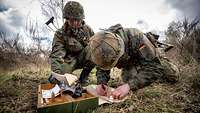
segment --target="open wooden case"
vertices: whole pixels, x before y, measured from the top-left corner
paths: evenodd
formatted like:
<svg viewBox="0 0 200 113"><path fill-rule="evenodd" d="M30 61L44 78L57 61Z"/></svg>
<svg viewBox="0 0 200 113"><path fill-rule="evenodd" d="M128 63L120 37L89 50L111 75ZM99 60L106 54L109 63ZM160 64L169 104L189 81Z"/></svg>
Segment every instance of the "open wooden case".
<svg viewBox="0 0 200 113"><path fill-rule="evenodd" d="M42 90L48 90L54 87L56 85L48 83L50 84L43 84L39 85L38 90L38 100L37 109L38 113L85 113L94 109L97 107L98 107L98 97L87 91L87 92L82 94L82 96L77 98L73 98L73 97L67 94L65 94L59 95L54 98L46 99L42 98Z"/></svg>

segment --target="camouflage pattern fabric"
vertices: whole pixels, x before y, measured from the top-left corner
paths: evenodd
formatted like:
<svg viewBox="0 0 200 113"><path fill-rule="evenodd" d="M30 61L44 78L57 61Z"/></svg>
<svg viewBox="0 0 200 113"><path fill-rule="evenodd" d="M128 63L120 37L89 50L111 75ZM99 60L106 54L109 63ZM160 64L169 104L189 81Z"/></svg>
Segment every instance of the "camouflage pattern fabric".
<svg viewBox="0 0 200 113"><path fill-rule="evenodd" d="M144 66L132 66L125 68L123 68L122 73L122 78L125 83L128 83L132 90L136 90L144 87L149 85L159 78L161 78L163 75L163 68L160 64L153 61L152 62L141 61L145 64L141 64ZM144 63L146 62L146 64Z"/></svg>
<svg viewBox="0 0 200 113"><path fill-rule="evenodd" d="M70 18L73 19L71 18L76 19L84 19L85 18L83 6L79 3L75 1L68 1L65 6L63 10L63 18L67 18L68 19Z"/></svg>
<svg viewBox="0 0 200 113"><path fill-rule="evenodd" d="M140 88L142 88L152 83L156 80L160 78L162 78L167 74L163 74L166 72L165 68L162 64L159 57L159 53L155 50L155 47L142 32L134 28L122 28L120 24L116 24L118 25L113 26L108 29L110 32L118 34L124 41L125 45L125 52L121 58L119 60L116 66L114 66L122 69L122 78L124 82L129 84L129 85L132 90L136 90ZM96 72L97 78L97 84L106 84L109 80L109 73L99 68L97 68L97 74ZM171 75L173 75L172 72Z"/></svg>
<svg viewBox="0 0 200 113"><path fill-rule="evenodd" d="M82 26L81 27L77 29L73 29L68 26L68 24L66 24L60 29L55 33L52 45L52 51L50 55L51 65L51 70L57 73L61 74L68 73L72 73L72 71L79 68L83 68L85 66L90 65L85 59L87 51L86 47L90 37L93 35L94 35L94 33L90 27L83 22Z"/></svg>
<svg viewBox="0 0 200 113"><path fill-rule="evenodd" d="M179 76L179 70L175 64L174 64L168 59L164 57L161 57L160 59L161 63L164 68L164 75L160 81L162 82L173 83L171 84L178 82L180 74Z"/></svg>

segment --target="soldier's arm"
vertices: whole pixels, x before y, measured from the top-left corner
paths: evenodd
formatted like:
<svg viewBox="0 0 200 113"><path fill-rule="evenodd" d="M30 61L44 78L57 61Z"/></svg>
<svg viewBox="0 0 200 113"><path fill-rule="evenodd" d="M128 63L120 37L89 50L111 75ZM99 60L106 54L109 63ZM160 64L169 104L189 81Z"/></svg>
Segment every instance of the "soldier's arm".
<svg viewBox="0 0 200 113"><path fill-rule="evenodd" d="M135 44L131 45L134 46L133 49L134 47L138 56L137 57L139 65L140 63L139 69L135 69L137 70L137 73L135 74L131 74L131 73L124 76L129 76L129 77L128 81L127 81L129 85L132 90L136 90L144 87L149 85L155 81L156 80L163 75L163 68L157 56L157 54L154 47L150 42L143 34L139 34L138 37L139 37L139 41L138 43L134 45Z"/></svg>
<svg viewBox="0 0 200 113"><path fill-rule="evenodd" d="M94 33L90 26L86 25L84 25L83 28L83 30L80 30L81 36L82 39L83 37L83 46L86 47L88 45L90 37L91 37L95 34Z"/></svg>
<svg viewBox="0 0 200 113"><path fill-rule="evenodd" d="M85 56L84 62L86 62L80 75L79 81L82 83L86 80L89 75L89 74L95 66L95 63L94 65L91 61L90 63L88 56L89 57L88 55L88 51L87 46L86 46L84 50L82 50L87 52L82 52L83 55L81 56ZM89 40L90 37L94 35L94 33L90 26L86 25L86 31L85 31L88 35L86 43L86 45L88 44Z"/></svg>
<svg viewBox="0 0 200 113"><path fill-rule="evenodd" d="M110 70L106 70L106 71L101 69L97 67L97 73L96 71L97 80L97 84L107 84L110 79Z"/></svg>
<svg viewBox="0 0 200 113"><path fill-rule="evenodd" d="M52 51L50 55L51 65L51 70L54 72L61 74L63 74L61 70L62 70L62 65L64 62L64 58L66 54L66 51L64 43L65 43L61 33L58 31L57 31L54 36L53 42L52 45Z"/></svg>

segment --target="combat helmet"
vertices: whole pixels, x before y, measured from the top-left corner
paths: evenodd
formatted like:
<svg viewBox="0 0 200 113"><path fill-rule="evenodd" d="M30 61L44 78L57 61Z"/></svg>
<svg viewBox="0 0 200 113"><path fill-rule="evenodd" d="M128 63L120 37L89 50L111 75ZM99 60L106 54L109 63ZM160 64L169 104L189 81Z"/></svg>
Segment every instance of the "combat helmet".
<svg viewBox="0 0 200 113"><path fill-rule="evenodd" d="M63 18L70 19L68 18L77 19L84 19L85 18L83 6L79 3L75 1L71 1L67 2L63 10Z"/></svg>
<svg viewBox="0 0 200 113"><path fill-rule="evenodd" d="M124 53L125 47L124 48L124 43L121 37L119 37L119 35L112 33L108 31L100 31L90 38L89 47L90 53L90 57L91 61L97 65L99 67L104 70L109 70L116 65L119 59Z"/></svg>

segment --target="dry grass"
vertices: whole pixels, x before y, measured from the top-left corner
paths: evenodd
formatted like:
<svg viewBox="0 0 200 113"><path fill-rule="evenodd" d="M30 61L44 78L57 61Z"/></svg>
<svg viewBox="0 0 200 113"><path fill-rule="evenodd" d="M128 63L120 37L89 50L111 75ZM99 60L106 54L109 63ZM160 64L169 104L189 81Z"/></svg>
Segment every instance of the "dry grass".
<svg viewBox="0 0 200 113"><path fill-rule="evenodd" d="M101 113L99 112L106 113L199 113L200 109L200 101L199 90L197 87L196 89L192 88L193 82L196 79L185 75L190 74L191 76L195 73L196 69L194 65L195 70L191 70L192 65L182 68L181 73L182 77L178 83L173 85L165 83L161 83L157 82L152 84L149 86L134 92L130 92L129 98L125 102L114 104L108 105L102 105L91 113ZM36 105L37 103L37 89L38 85L42 83L46 83L50 72L49 67L41 67L29 66L31 67L21 68L16 70L8 73L1 74L0 77L1 84L0 89L0 112L5 113L35 113L37 109ZM121 81L120 74L120 70L114 69L111 75L111 79L109 83L111 86L116 87ZM96 83L95 70L94 69L89 79L91 83ZM73 72L78 75L80 72L80 70ZM190 71L186 70L190 69ZM196 76L200 74L198 73ZM194 79L188 79L192 78Z"/></svg>
<svg viewBox="0 0 200 113"><path fill-rule="evenodd" d="M12 72L7 73L5 72L0 74L0 112L3 113L21 113L26 112L31 113L36 112L37 96L36 92L37 90L38 84L47 82L47 78L49 71L49 69L47 68L40 68L26 67L28 68L23 68L16 70Z"/></svg>
<svg viewBox="0 0 200 113"><path fill-rule="evenodd" d="M104 112L102 113L183 113L184 104L181 104L185 102L184 97L180 96L182 92L177 91L172 87L175 87L167 84L163 84L155 83L143 89L141 89L135 92L131 92L130 95L130 96L124 103L120 103L106 106L102 106L92 113Z"/></svg>

